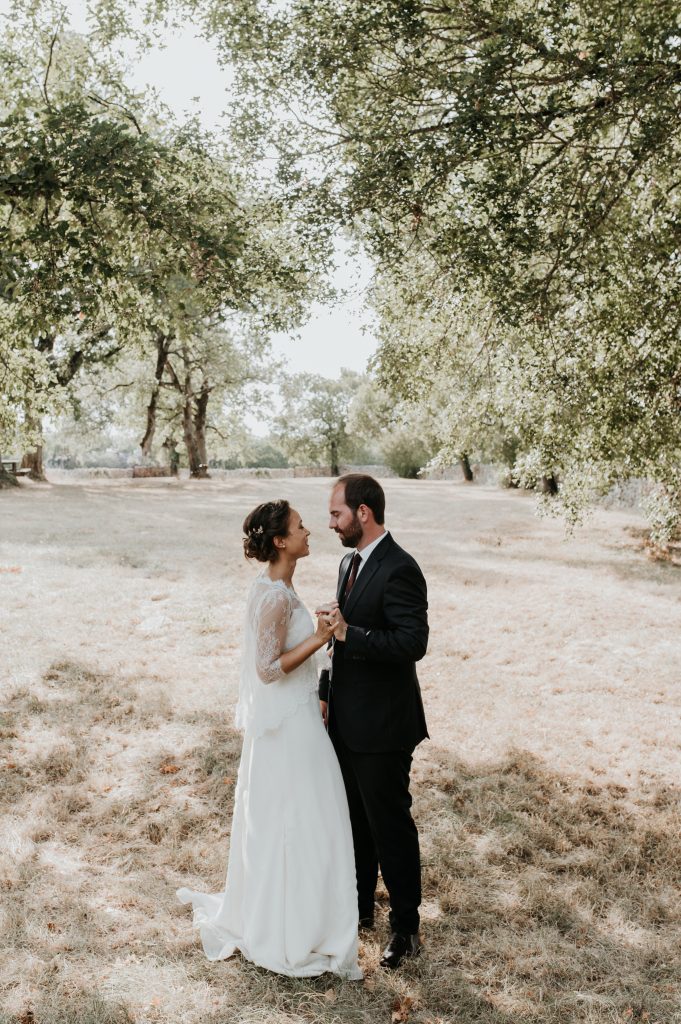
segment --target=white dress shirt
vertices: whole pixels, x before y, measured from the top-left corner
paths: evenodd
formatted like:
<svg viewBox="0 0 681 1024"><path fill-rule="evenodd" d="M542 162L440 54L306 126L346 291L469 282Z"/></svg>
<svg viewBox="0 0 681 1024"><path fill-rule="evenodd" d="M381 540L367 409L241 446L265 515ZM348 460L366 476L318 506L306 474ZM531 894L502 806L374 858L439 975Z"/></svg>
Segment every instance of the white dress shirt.
<svg viewBox="0 0 681 1024"><path fill-rule="evenodd" d="M354 552L360 555L361 560L358 566L357 573L355 579L358 577L362 570L367 559L377 546L388 536L388 532L386 531L360 551L356 551Z"/></svg>

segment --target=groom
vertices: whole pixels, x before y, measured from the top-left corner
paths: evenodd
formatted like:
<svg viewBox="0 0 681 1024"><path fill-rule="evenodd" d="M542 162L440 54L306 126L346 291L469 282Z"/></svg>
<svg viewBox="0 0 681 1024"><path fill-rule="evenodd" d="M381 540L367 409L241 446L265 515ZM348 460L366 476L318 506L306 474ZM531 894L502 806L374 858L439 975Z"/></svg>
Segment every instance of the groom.
<svg viewBox="0 0 681 1024"><path fill-rule="evenodd" d="M348 797L356 863L360 926L371 928L374 922L374 899L379 867L390 898L391 938L381 958L382 967L397 968L404 957L419 953L419 911L421 888L418 833L410 812L409 775L413 750L428 735L415 665L426 653L428 634L426 582L415 560L396 543L384 527L385 496L381 485L369 475L349 474L339 478L331 491L329 527L337 533L344 547L355 549L345 556L340 564L337 597L329 616L336 628L330 668L322 671L319 690L322 713L339 760Z"/></svg>

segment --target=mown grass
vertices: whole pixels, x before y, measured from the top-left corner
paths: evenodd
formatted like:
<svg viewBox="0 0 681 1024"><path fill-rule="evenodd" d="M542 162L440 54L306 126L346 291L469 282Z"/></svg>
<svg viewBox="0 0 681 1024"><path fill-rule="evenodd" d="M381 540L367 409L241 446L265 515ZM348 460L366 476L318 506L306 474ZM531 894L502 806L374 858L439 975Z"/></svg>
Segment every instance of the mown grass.
<svg viewBox="0 0 681 1024"><path fill-rule="evenodd" d="M39 691L14 690L2 713L0 893L2 897L1 1024L125 1024L148 1021L218 1024L353 1024L408 1019L417 1024L485 1024L642 1021L660 1024L681 1020L681 816L678 789L654 781L634 791L613 783L566 778L528 753L516 752L499 762L473 766L456 761L448 751L426 744L416 758L414 793L423 846L425 955L393 976L379 971L378 958L387 929L385 895L381 894L377 932L361 937L365 983L344 983L331 976L306 981L279 978L238 959L211 965L204 959L186 912L173 898L177 885L222 886L240 742L220 711L173 715L161 686L146 689L65 660L50 667Z"/></svg>

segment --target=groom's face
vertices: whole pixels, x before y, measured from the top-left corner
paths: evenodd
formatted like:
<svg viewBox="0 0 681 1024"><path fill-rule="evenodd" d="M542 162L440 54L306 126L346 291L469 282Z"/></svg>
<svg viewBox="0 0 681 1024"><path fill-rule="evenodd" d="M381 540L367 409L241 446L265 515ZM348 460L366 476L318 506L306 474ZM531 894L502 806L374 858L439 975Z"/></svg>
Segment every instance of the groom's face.
<svg viewBox="0 0 681 1024"><path fill-rule="evenodd" d="M334 530L340 538L343 546L354 548L361 541L363 534L363 528L356 512L346 505L344 485L335 488L332 492L329 505L329 528Z"/></svg>

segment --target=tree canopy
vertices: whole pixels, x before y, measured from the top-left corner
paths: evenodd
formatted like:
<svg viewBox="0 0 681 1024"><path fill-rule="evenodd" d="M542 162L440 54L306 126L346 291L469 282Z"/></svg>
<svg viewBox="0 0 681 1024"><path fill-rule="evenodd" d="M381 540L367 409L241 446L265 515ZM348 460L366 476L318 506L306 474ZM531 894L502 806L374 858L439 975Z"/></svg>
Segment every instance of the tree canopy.
<svg viewBox="0 0 681 1024"><path fill-rule="evenodd" d="M362 375L344 368L337 379L329 379L317 374L301 373L282 378L280 392L282 400L281 412L273 418L273 436L289 457L310 460L314 464L329 465L332 475L339 475L341 462L362 454L363 443L360 435L352 433L348 428L351 404L362 383Z"/></svg>
<svg viewBox="0 0 681 1024"><path fill-rule="evenodd" d="M34 354L56 320L84 316L96 354L109 343L100 334L112 306L123 323L128 309L167 334L158 309L186 318L186 301L204 312L253 306L295 319L309 294L308 272L329 232L340 227L365 246L377 267L373 295L381 341L373 369L397 407L420 406L432 424L443 457L466 452L505 460L514 481L561 480L556 506L575 519L595 494L624 478L643 475L657 486L650 511L662 538L681 514L681 340L679 336L679 164L681 129L681 32L674 0L541 0L314 0L155 0L146 4L147 23L192 17L217 44L236 74L230 126L231 145L217 155L210 140L142 113L116 76L70 41L69 62L79 73L60 77L60 53L67 37L42 28L42 74L5 96L8 174L0 192L7 213L2 315L12 324L28 313L38 338L25 358L29 377L45 370ZM99 46L131 31L130 0L91 0ZM10 36L6 71L16 81L23 43ZM263 214L269 240L254 229L253 209ZM264 161L277 153L276 170L263 173Z"/></svg>
<svg viewBox="0 0 681 1024"><path fill-rule="evenodd" d="M472 434L481 451L497 444L514 451L514 474L525 483L538 474L560 474L563 506L575 513L594 492L625 476L643 475L659 483L673 505L681 495L681 346L679 338L679 180L681 52L677 5L669 0L583 0L430 2L378 0L294 0L284 5L195 2L240 72L243 96L260 95L259 137L249 106L243 136L278 142L286 184L305 182L323 201L325 211L359 236L376 260L382 343L376 364L380 379L398 395L428 402L449 388L453 406L441 439L446 448L467 451Z"/></svg>
<svg viewBox="0 0 681 1024"><path fill-rule="evenodd" d="M148 357L151 390L160 341L181 345L195 369L199 343L228 317L238 318L237 333L253 342L253 365L269 330L290 328L302 318L308 299L319 294L319 270L326 258L322 233L304 241L280 200L254 179L250 169L224 141L200 130L195 120L180 125L166 110L131 92L113 53L102 51L96 37L86 38L70 32L49 6L12 26L0 47L2 155L0 163L0 316L4 328L0 342L3 402L1 447L15 443L18 431L25 443L37 439L41 415L64 407L72 380L93 364L115 360L131 346ZM235 349L226 343L225 358Z"/></svg>

